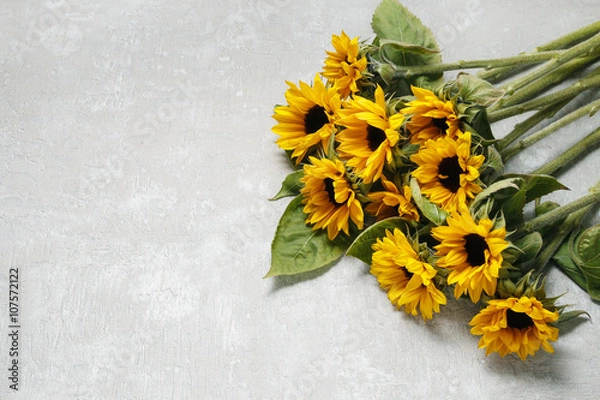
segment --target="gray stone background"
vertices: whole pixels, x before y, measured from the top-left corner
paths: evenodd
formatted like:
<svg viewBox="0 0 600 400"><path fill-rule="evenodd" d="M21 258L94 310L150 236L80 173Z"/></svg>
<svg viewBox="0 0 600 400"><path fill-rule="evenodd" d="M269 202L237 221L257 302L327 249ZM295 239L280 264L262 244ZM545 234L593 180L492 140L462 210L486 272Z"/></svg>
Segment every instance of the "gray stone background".
<svg viewBox="0 0 600 400"><path fill-rule="evenodd" d="M0 5L0 333L0 399L200 399L407 398L592 399L600 388L600 307L558 271L551 272L548 290L551 295L565 294L562 301L588 311L593 319L560 336L554 356L542 352L524 362L515 357L485 356L466 325L476 310L464 302L452 301L428 324L394 310L365 265L348 257L332 268L300 277L262 280L270 264L270 242L287 201L268 202L289 170L270 130L273 104L284 102L285 81L310 80L321 67L333 33L372 38L369 20L378 0L293 1L289 0L147 1L3 0ZM595 0L559 1L403 1L433 31L442 46L445 61L507 56L529 49L600 18L600 4ZM598 126L598 116L571 125L508 164L509 171L530 171ZM19 268L20 392L9 391L8 269ZM548 197L563 203L580 197L599 177L600 162L597 150L559 178L572 189ZM498 137L505 135L519 118L493 126Z"/></svg>

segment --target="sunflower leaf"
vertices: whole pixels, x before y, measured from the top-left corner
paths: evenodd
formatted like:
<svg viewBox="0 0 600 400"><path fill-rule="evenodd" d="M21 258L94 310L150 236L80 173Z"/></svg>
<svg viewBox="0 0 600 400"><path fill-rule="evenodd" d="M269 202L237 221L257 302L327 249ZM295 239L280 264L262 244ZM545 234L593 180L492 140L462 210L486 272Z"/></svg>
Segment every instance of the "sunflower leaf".
<svg viewBox="0 0 600 400"><path fill-rule="evenodd" d="M557 190L568 190L568 188L561 183L555 178L553 176L540 174L507 174L502 177L505 178L519 178L524 180L524 185L526 192L526 202L528 203L547 194L551 193Z"/></svg>
<svg viewBox="0 0 600 400"><path fill-rule="evenodd" d="M574 260L587 279L587 290L591 297L595 299L600 299L600 223L587 229L580 234L575 240L573 249L576 256Z"/></svg>
<svg viewBox="0 0 600 400"><path fill-rule="evenodd" d="M510 197L503 201L502 206L502 210L505 217L505 220L508 230L516 229L524 223L524 209L526 202L526 190L522 188Z"/></svg>
<svg viewBox="0 0 600 400"><path fill-rule="evenodd" d="M348 250L347 255L352 256L359 259L368 265L371 265L371 260L373 252L372 247L376 240L385 236L385 231L397 228L401 229L405 234L407 230L407 225L404 219L397 217L393 217L377 222L362 232L354 241Z"/></svg>
<svg viewBox="0 0 600 400"><path fill-rule="evenodd" d="M382 0L374 12L371 25L378 38L378 44L394 43L402 45L386 46L386 51L382 56L398 66L407 66L428 65L441 63L441 57L438 44L432 32L412 13L396 0ZM429 75L433 80L442 77L442 73Z"/></svg>
<svg viewBox="0 0 600 400"><path fill-rule="evenodd" d="M391 48L394 50L399 50L406 53L417 54L431 54L440 53L439 49L435 48L429 48L419 45L410 43L402 42L396 40L386 39L382 39L379 41L381 50L385 52L384 48Z"/></svg>
<svg viewBox="0 0 600 400"><path fill-rule="evenodd" d="M538 232L534 232L516 240L514 245L520 249L521 253L518 258L519 263L524 263L533 259L538 255L543 246L543 238Z"/></svg>
<svg viewBox="0 0 600 400"><path fill-rule="evenodd" d="M500 200L509 198L520 190L520 185L523 181L519 178L510 178L508 179L503 179L495 182L476 195L470 207L473 210L477 210L481 206L487 203L491 199L496 199Z"/></svg>
<svg viewBox="0 0 600 400"><path fill-rule="evenodd" d="M417 180L413 178L410 183L410 187L413 195L413 199L417 207L426 218L437 226L442 225L445 221L449 214L431 202L425 197L421 195L421 191Z"/></svg>
<svg viewBox="0 0 600 400"><path fill-rule="evenodd" d="M280 275L292 275L313 270L330 265L343 256L346 250L353 241L353 237L340 233L335 240L329 241L326 230L314 230L305 224L306 215L303 211L302 196L300 195L291 201L280 219L272 244L272 251L271 268L264 278Z"/></svg>
<svg viewBox="0 0 600 400"><path fill-rule="evenodd" d="M467 127L472 128L472 130L484 139L491 141L495 140L487 115L487 110L483 107L476 106L472 106L467 108L466 112L468 124L466 122Z"/></svg>
<svg viewBox="0 0 600 400"><path fill-rule="evenodd" d="M488 82L471 74L461 72L457 76L454 89L462 102L469 103L483 107L489 107L504 96L504 90L496 88Z"/></svg>
<svg viewBox="0 0 600 400"><path fill-rule="evenodd" d="M561 271L565 274L578 285L583 289L587 291L587 278L572 259L569 249L569 242L565 241L559 248L552 258Z"/></svg>
<svg viewBox="0 0 600 400"><path fill-rule="evenodd" d="M268 200L273 201L278 200L285 197L296 196L300 193L300 189L303 187L303 183L299 180L304 176L303 170L298 170L291 173L286 177L282 183L282 186L278 193L272 198Z"/></svg>

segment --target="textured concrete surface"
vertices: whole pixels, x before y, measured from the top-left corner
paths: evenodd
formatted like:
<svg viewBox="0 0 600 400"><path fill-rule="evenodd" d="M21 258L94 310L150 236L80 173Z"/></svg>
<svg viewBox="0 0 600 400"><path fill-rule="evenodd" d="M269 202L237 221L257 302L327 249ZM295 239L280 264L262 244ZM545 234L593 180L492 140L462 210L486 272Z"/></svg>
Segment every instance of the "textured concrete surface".
<svg viewBox="0 0 600 400"><path fill-rule="evenodd" d="M525 362L513 357L485 356L466 326L474 310L464 303L452 302L428 325L394 310L363 263L347 258L333 268L299 278L261 280L269 267L271 238L287 201L269 202L288 170L270 132L272 105L282 102L286 81L310 80L320 68L332 33L371 38L370 16L379 1L224 0L220 1L61 0L31 1L3 0L0 9L0 332L0 399L139 399L460 398L593 398L600 387L600 308L560 273L552 272L548 291L589 312L593 319L560 337L554 356L543 353ZM507 56L526 50L600 18L598 1L404 1L437 35L446 60ZM598 116L575 124L515 159L510 170L531 170L597 126ZM10 268L19 269L19 393L10 390L8 281ZM597 150L560 177L572 190L551 197L562 202L580 197L598 178L600 160ZM505 135L515 120L494 126L498 136Z"/></svg>

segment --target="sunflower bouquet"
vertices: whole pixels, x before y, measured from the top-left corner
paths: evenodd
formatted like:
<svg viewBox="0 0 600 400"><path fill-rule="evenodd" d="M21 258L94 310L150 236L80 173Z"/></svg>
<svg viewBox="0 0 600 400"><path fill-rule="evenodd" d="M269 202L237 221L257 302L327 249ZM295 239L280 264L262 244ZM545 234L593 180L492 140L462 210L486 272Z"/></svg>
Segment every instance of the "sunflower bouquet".
<svg viewBox="0 0 600 400"><path fill-rule="evenodd" d="M374 12L372 22L375 38L369 43L343 33L332 37L333 50L327 51L323 69L311 82L288 83L284 105L275 106L273 130L293 169L274 198L294 197L283 213L272 244L272 265L266 277L297 274L331 265L347 254L365 262L394 306L427 321L447 303L447 295L480 305L480 311L470 321L472 335L481 336L478 347L504 355L515 352L522 360L542 349L551 353L562 325L587 313L556 304L559 298L547 296L545 290L547 267L552 261L594 299L600 301L600 225L584 228L583 221L600 199L600 183L579 199L564 206L541 199L551 191L567 189L552 175L600 143L599 128L567 151L534 171L505 174L504 163L518 152L577 119L593 114L600 105L598 98L557 119L556 115L583 92L589 93L600 86L600 69L593 64L600 58L600 23L589 25L529 52L506 58L443 63L436 40L430 30L396 0L383 0ZM500 140L493 135L491 123L526 112L533 113ZM444 80L444 71L460 71L453 79ZM555 119L541 130L534 128L545 119ZM546 95L548 90L559 83L567 86ZM463 70L480 68L475 75Z"/></svg>

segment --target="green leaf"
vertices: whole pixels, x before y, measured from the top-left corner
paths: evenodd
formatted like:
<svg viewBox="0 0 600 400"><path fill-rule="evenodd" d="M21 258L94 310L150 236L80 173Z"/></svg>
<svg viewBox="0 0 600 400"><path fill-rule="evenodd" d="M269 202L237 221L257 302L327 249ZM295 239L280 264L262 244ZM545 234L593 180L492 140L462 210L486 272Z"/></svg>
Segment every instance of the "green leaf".
<svg viewBox="0 0 600 400"><path fill-rule="evenodd" d="M485 159L484 167L492 169L501 175L504 171L504 164L501 155L493 145L491 145L486 148L487 153Z"/></svg>
<svg viewBox="0 0 600 400"><path fill-rule="evenodd" d="M304 175L303 170L298 170L291 173L285 178L279 191L274 197L269 200L273 201L278 200L282 198L292 196L296 196L300 193L300 189L304 186L300 180Z"/></svg>
<svg viewBox="0 0 600 400"><path fill-rule="evenodd" d="M440 51L436 48L430 48L424 47L420 45L410 43L402 42L396 40L384 39L379 40L381 50L385 53L385 48L391 48L396 51L400 50L398 51L405 53L418 54L423 55L439 53Z"/></svg>
<svg viewBox="0 0 600 400"><path fill-rule="evenodd" d="M579 236L576 242L576 251L581 261L585 264L587 268L594 268L592 272L600 278L600 224L589 228L582 232Z"/></svg>
<svg viewBox="0 0 600 400"><path fill-rule="evenodd" d="M467 108L466 114L468 123L465 123L467 129L473 131L484 139L493 141L495 139L487 116L487 112L485 108L476 106L472 106Z"/></svg>
<svg viewBox="0 0 600 400"><path fill-rule="evenodd" d="M537 256L541 249L543 245L543 238L538 232L534 232L520 238L513 244L521 250L521 254L518 258L519 263L523 263L529 261L533 259Z"/></svg>
<svg viewBox="0 0 600 400"><path fill-rule="evenodd" d="M572 258L569 249L569 242L565 241L554 255L552 259L563 272L572 280L584 290L587 291L587 279L586 277L575 263Z"/></svg>
<svg viewBox="0 0 600 400"><path fill-rule="evenodd" d="M497 199L499 200L506 199L512 196L520 190L520 185L523 181L519 178L512 178L508 179L503 179L495 182L486 188L476 196L471 204L470 209L475 210L491 199Z"/></svg>
<svg viewBox="0 0 600 400"><path fill-rule="evenodd" d="M445 211L440 208L436 205L432 203L425 197L421 195L421 191L418 183L416 179L412 178L410 183L410 187L412 192L413 199L417 207L426 218L437 226L442 225L445 221L449 214Z"/></svg>
<svg viewBox="0 0 600 400"><path fill-rule="evenodd" d="M568 188L561 183L555 178L553 176L540 174L507 174L502 178L519 178L525 180L525 187L527 195L526 200L527 203L557 190L568 190Z"/></svg>
<svg viewBox="0 0 600 400"><path fill-rule="evenodd" d="M575 256L571 255L577 265L586 277L587 283L587 291L593 299L600 300L600 223L583 231L576 239L574 243L573 249Z"/></svg>
<svg viewBox="0 0 600 400"><path fill-rule="evenodd" d="M380 56L399 66L405 66L428 65L441 63L441 56L439 52L439 47L432 32L412 13L396 0L382 0L374 12L371 25L378 38L377 43L385 45ZM429 86L444 75L440 73L426 76L418 76L409 81L414 84L418 83ZM402 45L389 46L389 42Z"/></svg>
<svg viewBox="0 0 600 400"><path fill-rule="evenodd" d="M522 188L511 196L502 202L502 210L505 217L505 221L508 230L516 229L524 223L524 213L523 213L526 202L526 192L524 188Z"/></svg>
<svg viewBox="0 0 600 400"><path fill-rule="evenodd" d="M453 90L463 103L469 103L483 107L488 107L495 103L503 97L505 93L504 90L496 88L488 82L471 74L461 72L458 75L455 82L455 88Z"/></svg>
<svg viewBox="0 0 600 400"><path fill-rule="evenodd" d="M280 275L292 275L317 269L331 264L343 256L346 250L353 241L353 237L346 235L342 232L332 242L328 238L326 230L314 230L305 223L306 215L303 211L302 196L299 195L292 200L284 212L279 222L272 245L272 252L271 268L264 278Z"/></svg>
<svg viewBox="0 0 600 400"><path fill-rule="evenodd" d="M381 238L385 236L385 231L388 230L393 231L394 228L400 228L405 234L407 230L407 225L405 220L398 217L385 219L374 224L365 230L357 237L348 250L347 255L352 256L359 259L368 265L371 265L371 259L373 251L372 246L378 238Z"/></svg>
<svg viewBox="0 0 600 400"><path fill-rule="evenodd" d="M550 201L546 201L541 203L535 207L535 216L539 216L547 213L555 209L560 207L560 204Z"/></svg>

